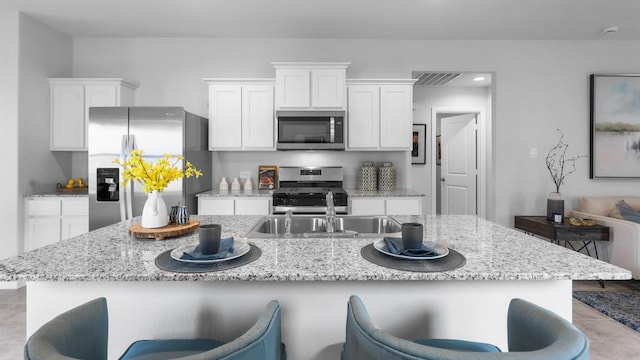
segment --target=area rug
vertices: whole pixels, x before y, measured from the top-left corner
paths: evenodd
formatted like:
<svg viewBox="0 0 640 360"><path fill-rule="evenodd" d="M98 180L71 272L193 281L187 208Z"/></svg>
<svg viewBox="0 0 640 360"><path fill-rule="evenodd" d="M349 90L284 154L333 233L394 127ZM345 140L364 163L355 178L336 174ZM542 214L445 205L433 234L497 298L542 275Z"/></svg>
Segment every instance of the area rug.
<svg viewBox="0 0 640 360"><path fill-rule="evenodd" d="M580 301L634 330L640 332L640 291L626 290L618 291L573 291L573 297Z"/></svg>

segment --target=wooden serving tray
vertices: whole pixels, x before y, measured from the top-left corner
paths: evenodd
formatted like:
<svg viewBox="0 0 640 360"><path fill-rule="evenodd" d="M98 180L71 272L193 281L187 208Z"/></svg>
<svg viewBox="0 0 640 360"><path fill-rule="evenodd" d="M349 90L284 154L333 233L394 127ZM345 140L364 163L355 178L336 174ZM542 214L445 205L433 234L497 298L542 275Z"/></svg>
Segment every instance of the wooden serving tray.
<svg viewBox="0 0 640 360"><path fill-rule="evenodd" d="M134 237L139 238L161 240L172 237L187 235L193 232L199 228L200 222L196 220L191 220L186 225L179 225L171 223L164 227L160 228L143 228L140 224L136 224L130 227L129 234Z"/></svg>
<svg viewBox="0 0 640 360"><path fill-rule="evenodd" d="M81 188L77 187L71 188L61 187L57 187L57 189L56 190L58 194L88 194L88 187Z"/></svg>

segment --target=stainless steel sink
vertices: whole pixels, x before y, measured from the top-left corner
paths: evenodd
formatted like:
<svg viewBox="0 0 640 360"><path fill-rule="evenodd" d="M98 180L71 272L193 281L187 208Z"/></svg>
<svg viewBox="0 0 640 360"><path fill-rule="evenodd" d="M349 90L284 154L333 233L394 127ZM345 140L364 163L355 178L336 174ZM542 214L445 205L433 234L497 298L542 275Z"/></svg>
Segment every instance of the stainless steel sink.
<svg viewBox="0 0 640 360"><path fill-rule="evenodd" d="M321 237L325 236L336 237L347 237L396 234L401 232L401 224L396 220L387 216L336 216L335 232L331 233L326 232L326 217L321 215L295 215L291 217L291 236ZM255 226L250 231L247 235L249 237L282 237L290 235L285 233L285 215L274 215L261 218Z"/></svg>

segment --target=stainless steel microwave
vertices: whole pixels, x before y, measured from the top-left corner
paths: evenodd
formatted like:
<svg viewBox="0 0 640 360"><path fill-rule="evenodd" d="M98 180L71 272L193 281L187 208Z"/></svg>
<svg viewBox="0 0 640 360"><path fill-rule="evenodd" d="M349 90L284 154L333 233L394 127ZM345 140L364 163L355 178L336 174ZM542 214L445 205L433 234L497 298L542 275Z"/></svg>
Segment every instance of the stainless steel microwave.
<svg viewBox="0 0 640 360"><path fill-rule="evenodd" d="M344 150L346 134L345 112L341 111L276 111L277 123L277 144L276 148L279 150Z"/></svg>

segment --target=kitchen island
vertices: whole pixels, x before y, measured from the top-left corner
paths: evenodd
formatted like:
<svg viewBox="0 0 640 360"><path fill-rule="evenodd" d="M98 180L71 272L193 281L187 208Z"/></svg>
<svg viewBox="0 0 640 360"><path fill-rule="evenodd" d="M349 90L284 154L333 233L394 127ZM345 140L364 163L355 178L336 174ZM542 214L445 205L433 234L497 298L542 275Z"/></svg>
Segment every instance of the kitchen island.
<svg viewBox="0 0 640 360"><path fill-rule="evenodd" d="M167 272L157 268L153 259L166 250L197 242L197 235L159 241L135 239L128 235L129 227L140 220L116 224L0 262L0 281L27 281L27 334L31 333L55 315L92 298L106 296L109 308L109 358L116 358L134 340L144 338L215 337L228 340L245 331L271 298L279 300L282 307L282 334L290 359L338 359L345 332L346 306L350 294L361 296L372 316L383 328L400 337L452 337L493 343L506 350L506 314L509 301L515 297L528 299L571 320L571 280L619 280L632 278L630 272L514 230L473 216L394 216L400 222L418 221L425 224L425 240L437 241L465 256L467 264L453 271L432 273L407 272L382 267L369 262L360 255L361 249L378 238L257 238L248 240L262 250L261 258L252 263L226 271L190 274ZM194 216L203 223L220 223L225 235L244 236L261 216Z"/></svg>

